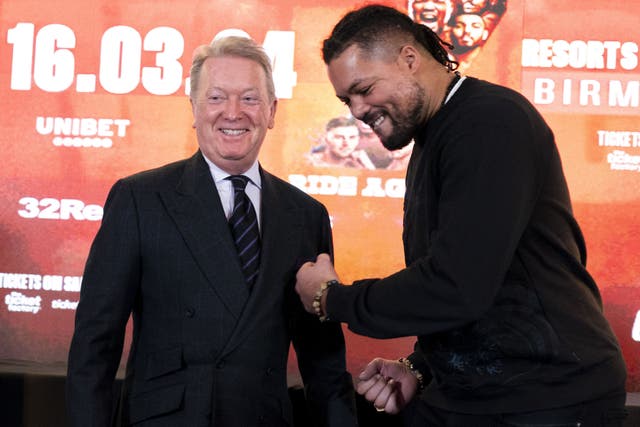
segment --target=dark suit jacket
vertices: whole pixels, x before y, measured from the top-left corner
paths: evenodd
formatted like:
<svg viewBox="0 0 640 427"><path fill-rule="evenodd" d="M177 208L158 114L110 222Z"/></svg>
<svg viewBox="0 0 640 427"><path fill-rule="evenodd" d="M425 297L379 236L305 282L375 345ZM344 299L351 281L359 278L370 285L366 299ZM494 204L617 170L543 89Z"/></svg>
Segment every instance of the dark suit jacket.
<svg viewBox="0 0 640 427"><path fill-rule="evenodd" d="M203 156L198 152L191 158L123 179L113 185L106 202L102 225L95 238L86 265L69 358L67 382L67 405L72 426L108 426L114 411L116 425L173 426L291 426L292 414L287 388L287 359L289 347L293 341L309 403L320 425L353 425L355 417L351 378L345 369L344 339L339 324L320 323L316 317L305 312L294 290L295 274L301 262L314 258L319 252L332 251L331 232L327 212L321 204L289 184L262 170L262 261L259 277L251 293L245 284L218 193ZM115 411L112 395L114 377L120 361L126 324L131 313L133 320L133 338L119 408Z"/></svg>

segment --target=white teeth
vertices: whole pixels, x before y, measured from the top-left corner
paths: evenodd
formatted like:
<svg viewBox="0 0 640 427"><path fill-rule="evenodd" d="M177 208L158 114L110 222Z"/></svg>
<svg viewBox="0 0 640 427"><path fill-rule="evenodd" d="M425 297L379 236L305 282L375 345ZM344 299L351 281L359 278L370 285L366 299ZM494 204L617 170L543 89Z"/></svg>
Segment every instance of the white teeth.
<svg viewBox="0 0 640 427"><path fill-rule="evenodd" d="M375 128L379 126L384 120L384 116L382 115L377 119L375 120L371 126L373 128Z"/></svg>
<svg viewBox="0 0 640 427"><path fill-rule="evenodd" d="M222 133L223 133L226 135L233 136L237 136L245 132L245 130L243 129L221 129Z"/></svg>

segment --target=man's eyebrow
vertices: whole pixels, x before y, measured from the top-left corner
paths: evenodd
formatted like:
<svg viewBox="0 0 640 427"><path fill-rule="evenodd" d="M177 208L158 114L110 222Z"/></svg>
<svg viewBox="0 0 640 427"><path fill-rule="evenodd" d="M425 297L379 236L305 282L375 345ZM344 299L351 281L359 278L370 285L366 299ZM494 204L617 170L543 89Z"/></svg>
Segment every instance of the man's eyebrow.
<svg viewBox="0 0 640 427"><path fill-rule="evenodd" d="M352 93L357 92L356 87L360 85L361 85L364 80L365 79L360 78L355 80L354 80L348 88L347 91L347 93Z"/></svg>

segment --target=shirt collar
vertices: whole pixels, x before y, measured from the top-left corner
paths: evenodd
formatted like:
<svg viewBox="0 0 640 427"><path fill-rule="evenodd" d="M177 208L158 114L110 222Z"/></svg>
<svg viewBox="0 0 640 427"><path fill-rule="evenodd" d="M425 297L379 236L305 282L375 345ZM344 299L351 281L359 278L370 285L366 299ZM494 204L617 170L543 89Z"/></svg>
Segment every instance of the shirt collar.
<svg viewBox="0 0 640 427"><path fill-rule="evenodd" d="M231 175L220 168L211 161L203 154L203 156L208 165L213 178L216 185ZM241 174L248 177L254 185L260 189L261 187L261 179L259 169L259 163L256 159L249 169Z"/></svg>

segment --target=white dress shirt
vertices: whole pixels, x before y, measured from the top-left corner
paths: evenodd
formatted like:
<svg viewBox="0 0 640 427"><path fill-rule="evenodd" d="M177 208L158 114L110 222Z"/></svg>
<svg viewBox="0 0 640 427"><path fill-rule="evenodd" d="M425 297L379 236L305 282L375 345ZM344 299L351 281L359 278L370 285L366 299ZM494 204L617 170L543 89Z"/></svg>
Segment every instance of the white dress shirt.
<svg viewBox="0 0 640 427"><path fill-rule="evenodd" d="M230 217L233 210L234 200L234 191L232 181L225 179L231 175L221 169L203 155L208 165L219 195L227 219ZM250 168L242 174L250 179L245 190L245 191L252 203L256 212L259 229L261 226L261 181L257 159Z"/></svg>

